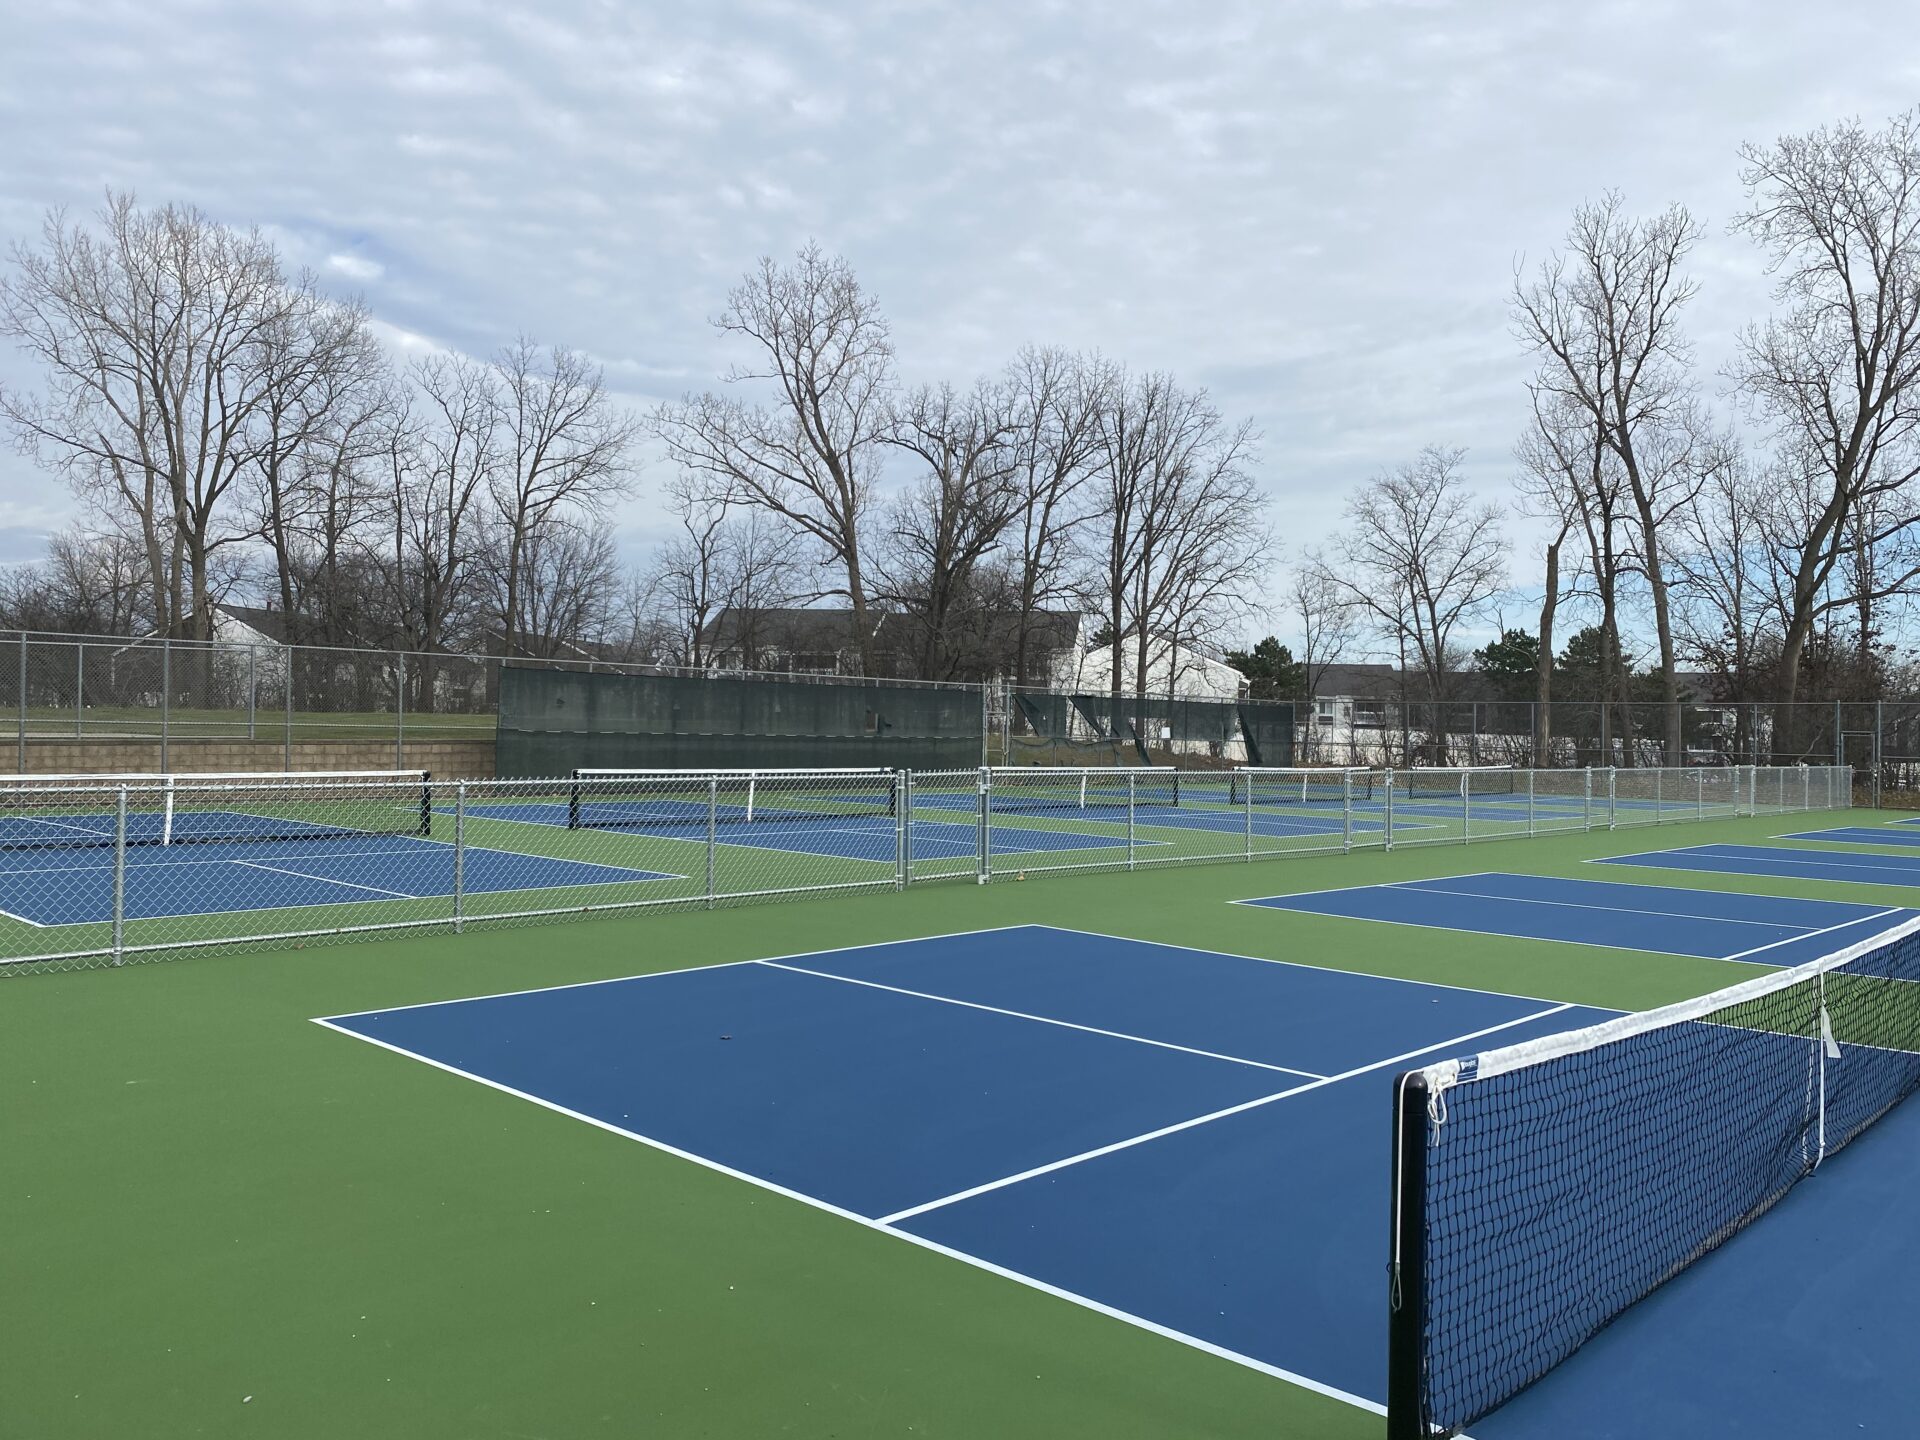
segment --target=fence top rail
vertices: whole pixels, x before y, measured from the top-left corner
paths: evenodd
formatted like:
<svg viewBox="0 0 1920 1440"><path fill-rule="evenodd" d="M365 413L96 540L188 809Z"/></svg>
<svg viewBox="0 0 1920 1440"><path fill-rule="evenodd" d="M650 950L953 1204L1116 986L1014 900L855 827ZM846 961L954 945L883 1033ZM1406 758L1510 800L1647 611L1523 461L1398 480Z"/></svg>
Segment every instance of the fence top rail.
<svg viewBox="0 0 1920 1440"><path fill-rule="evenodd" d="M815 768L811 767L777 768L634 767L578 767L571 772L576 779L682 779L691 777L762 778L820 778L892 776L896 767Z"/></svg>
<svg viewBox="0 0 1920 1440"><path fill-rule="evenodd" d="M401 781L420 783L432 778L425 769L370 770L237 772L95 772L28 774L8 778L6 789L27 791L44 787L79 784L114 786L124 785L179 786L241 782L256 784L289 785L351 781Z"/></svg>

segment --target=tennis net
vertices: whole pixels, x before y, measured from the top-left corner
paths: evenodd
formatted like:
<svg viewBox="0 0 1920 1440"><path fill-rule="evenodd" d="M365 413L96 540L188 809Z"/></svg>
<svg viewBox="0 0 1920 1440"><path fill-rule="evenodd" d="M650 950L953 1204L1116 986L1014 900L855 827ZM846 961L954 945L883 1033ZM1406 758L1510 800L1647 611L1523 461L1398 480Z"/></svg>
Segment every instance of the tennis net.
<svg viewBox="0 0 1920 1440"><path fill-rule="evenodd" d="M161 845L287 841L366 835L430 835L432 826L431 776L427 771L343 771L339 772L51 775L23 777L0 787L0 851L116 846L122 839L121 796L125 797L124 844Z"/></svg>
<svg viewBox="0 0 1920 1440"><path fill-rule="evenodd" d="M1177 807L1181 804L1182 782L1180 773L1167 767L1116 767L1109 769L1075 769L1013 766L992 768L989 777L989 807L994 812L1016 814L1061 814L1092 811L1096 816L1124 816L1130 810Z"/></svg>
<svg viewBox="0 0 1920 1440"><path fill-rule="evenodd" d="M1232 773L1228 798L1235 807L1251 803L1256 808L1271 805L1341 805L1347 797L1357 800L1372 799L1374 774L1363 769L1295 768L1271 768L1237 767Z"/></svg>
<svg viewBox="0 0 1920 1440"><path fill-rule="evenodd" d="M1522 772L1507 766L1477 766L1473 767L1417 767L1396 772L1395 782L1407 797L1413 799L1457 799L1464 797L1512 795L1517 793L1517 778Z"/></svg>
<svg viewBox="0 0 1920 1440"><path fill-rule="evenodd" d="M1826 957L1687 1002L1405 1073L1396 1086L1389 1404L1391 1440L1456 1433L1557 1365L1618 1314L1764 1214L1804 1177L1920 1085L1920 917Z"/></svg>
<svg viewBox="0 0 1920 1440"><path fill-rule="evenodd" d="M896 779L891 769L686 771L592 768L573 771L568 792L569 829L667 828L721 824L775 823L890 817L896 813Z"/></svg>

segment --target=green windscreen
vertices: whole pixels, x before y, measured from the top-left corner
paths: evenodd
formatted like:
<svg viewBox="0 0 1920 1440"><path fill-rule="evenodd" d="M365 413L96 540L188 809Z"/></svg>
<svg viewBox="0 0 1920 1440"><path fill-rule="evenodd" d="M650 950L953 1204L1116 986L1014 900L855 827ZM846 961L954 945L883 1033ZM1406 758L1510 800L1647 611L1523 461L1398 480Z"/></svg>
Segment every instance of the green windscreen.
<svg viewBox="0 0 1920 1440"><path fill-rule="evenodd" d="M781 680L570 672L510 666L502 670L496 767L502 777L567 775L575 768L634 767L667 769L894 768L933 769L971 768L982 764L983 705L980 690L824 679Z"/></svg>

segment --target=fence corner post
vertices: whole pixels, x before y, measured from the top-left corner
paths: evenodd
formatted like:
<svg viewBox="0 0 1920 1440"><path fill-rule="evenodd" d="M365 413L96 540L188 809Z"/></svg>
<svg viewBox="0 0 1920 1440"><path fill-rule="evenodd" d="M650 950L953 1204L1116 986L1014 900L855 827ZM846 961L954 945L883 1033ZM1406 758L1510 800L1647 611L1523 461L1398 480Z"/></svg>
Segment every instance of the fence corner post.
<svg viewBox="0 0 1920 1440"><path fill-rule="evenodd" d="M465 841L464 830L466 811L467 782L463 780L456 785L454 827L454 865L452 911L452 927L455 934L462 933L464 920L464 875Z"/></svg>

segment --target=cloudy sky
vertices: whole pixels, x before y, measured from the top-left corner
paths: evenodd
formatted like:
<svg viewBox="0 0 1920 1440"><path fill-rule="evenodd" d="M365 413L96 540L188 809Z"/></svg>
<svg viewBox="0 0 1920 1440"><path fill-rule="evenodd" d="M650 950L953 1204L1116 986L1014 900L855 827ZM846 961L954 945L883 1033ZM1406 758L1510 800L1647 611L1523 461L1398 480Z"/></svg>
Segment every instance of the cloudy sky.
<svg viewBox="0 0 1920 1440"><path fill-rule="evenodd" d="M1725 221L1740 207L1737 146L1852 115L1875 122L1920 100L1920 7L1895 3L1539 3L964 3L411 3L15 2L0 42L0 235L31 239L49 206L91 209L109 185L270 231L290 260L365 298L393 343L487 352L517 332L591 352L636 409L709 383L730 357L707 326L730 284L759 254L787 255L810 237L846 256L889 313L907 378L968 380L1030 341L1090 348L1209 387L1229 415L1254 417L1280 534L1293 545L1325 535L1351 486L1429 443L1468 447L1474 485L1504 495L1528 365L1508 332L1505 301L1514 266L1553 247L1574 205L1613 186L1646 211L1680 200L1705 219L1692 328L1706 370L1719 367L1739 326L1768 305L1765 274ZM30 556L72 504L24 460L0 455L0 561ZM658 530L646 491L622 517L621 542L637 554ZM0 378L31 381L17 356L0 354Z"/></svg>

